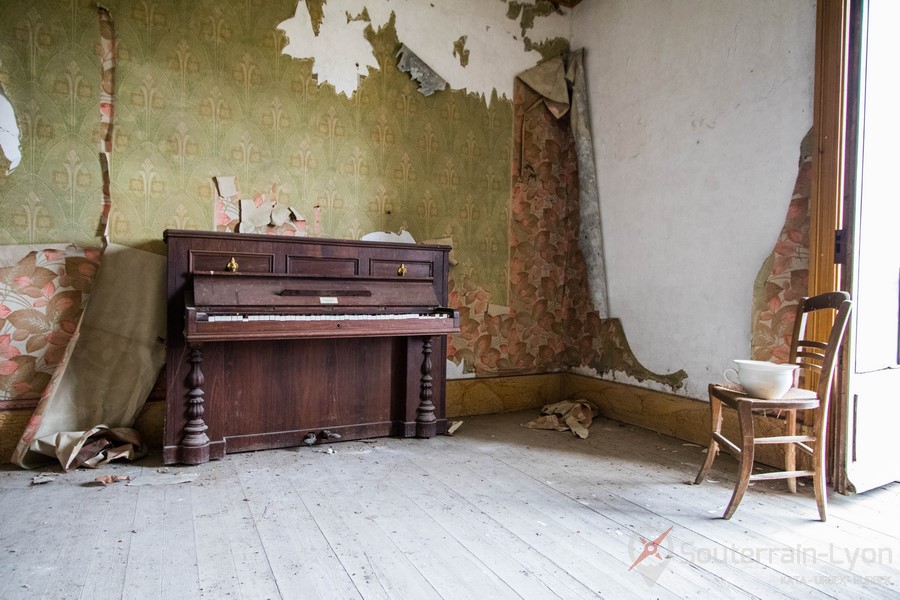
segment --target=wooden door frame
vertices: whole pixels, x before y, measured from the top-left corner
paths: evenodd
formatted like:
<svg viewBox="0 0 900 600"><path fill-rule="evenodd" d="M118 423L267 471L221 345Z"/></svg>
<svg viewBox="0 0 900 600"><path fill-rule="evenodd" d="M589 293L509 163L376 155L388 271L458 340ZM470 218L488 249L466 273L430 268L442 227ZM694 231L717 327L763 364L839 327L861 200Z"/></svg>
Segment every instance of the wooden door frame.
<svg viewBox="0 0 900 600"><path fill-rule="evenodd" d="M849 50L848 24L850 0L818 0L817 4L813 127L816 139L816 151L813 155L810 210L809 295L839 290L841 285L839 266L835 264L835 232L841 228L844 191L845 140L847 97L847 58ZM826 335L831 323L816 323L817 333Z"/></svg>
<svg viewBox="0 0 900 600"><path fill-rule="evenodd" d="M854 82L850 66L851 44L851 0L817 0L816 24L814 104L813 127L816 139L816 151L813 156L810 201L810 238L808 294L812 295L849 288L836 255L836 236L841 232L844 257L848 254L849 237L844 224L846 202L852 199L852 192L845 185L854 175L846 171L855 165L848 165L847 148L848 127L854 124L849 113L857 113L848 101ZM841 363L831 409L828 443L828 460L830 477L836 490L842 493L851 492L847 477L849 426L850 421L848 395L849 365L848 344L844 344ZM810 321L811 333L818 339L826 339L833 321L822 317Z"/></svg>

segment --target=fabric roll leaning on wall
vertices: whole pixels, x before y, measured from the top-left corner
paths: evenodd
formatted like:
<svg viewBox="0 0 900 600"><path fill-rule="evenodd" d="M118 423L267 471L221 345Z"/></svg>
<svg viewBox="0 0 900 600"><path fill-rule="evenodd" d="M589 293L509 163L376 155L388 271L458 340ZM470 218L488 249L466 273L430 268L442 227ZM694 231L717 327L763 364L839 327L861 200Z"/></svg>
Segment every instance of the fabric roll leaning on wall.
<svg viewBox="0 0 900 600"><path fill-rule="evenodd" d="M130 427L140 411L165 361L166 309L165 305L166 257L128 247L111 244L105 250L90 299L64 357L43 394L12 456L12 462L26 468L32 468L48 462L46 456L57 457L64 469L75 468L85 461L91 461L95 467L122 453L111 451L130 444L134 448L121 451L136 457L140 444L127 441L136 439L137 433L115 430ZM93 455L104 454L103 458L96 460L81 453L85 445L94 450ZM108 429L112 430L109 442L98 441L97 436L105 436Z"/></svg>

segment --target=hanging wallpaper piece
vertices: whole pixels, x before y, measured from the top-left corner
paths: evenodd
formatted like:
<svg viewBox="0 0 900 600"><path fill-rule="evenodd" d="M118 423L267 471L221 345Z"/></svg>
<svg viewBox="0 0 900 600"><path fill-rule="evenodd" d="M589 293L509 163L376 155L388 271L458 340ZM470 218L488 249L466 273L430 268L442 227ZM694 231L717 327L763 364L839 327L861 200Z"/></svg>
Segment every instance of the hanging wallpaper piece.
<svg viewBox="0 0 900 600"><path fill-rule="evenodd" d="M399 71L409 73L412 79L420 83L417 91L426 96L430 95L437 91L441 91L447 88L447 82L424 62L404 44L397 53L398 59L397 64Z"/></svg>

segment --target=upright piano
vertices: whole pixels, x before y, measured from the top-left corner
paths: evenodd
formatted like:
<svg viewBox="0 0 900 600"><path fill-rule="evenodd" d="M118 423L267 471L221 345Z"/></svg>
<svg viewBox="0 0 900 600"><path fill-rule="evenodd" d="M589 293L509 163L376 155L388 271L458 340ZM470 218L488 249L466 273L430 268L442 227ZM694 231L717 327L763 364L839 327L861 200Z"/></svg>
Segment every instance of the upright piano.
<svg viewBox="0 0 900 600"><path fill-rule="evenodd" d="M163 463L201 464L229 453L383 436L426 437L445 433L446 335L459 331L459 312L447 308L448 246L387 243L246 234L167 230L168 272L167 387Z"/></svg>

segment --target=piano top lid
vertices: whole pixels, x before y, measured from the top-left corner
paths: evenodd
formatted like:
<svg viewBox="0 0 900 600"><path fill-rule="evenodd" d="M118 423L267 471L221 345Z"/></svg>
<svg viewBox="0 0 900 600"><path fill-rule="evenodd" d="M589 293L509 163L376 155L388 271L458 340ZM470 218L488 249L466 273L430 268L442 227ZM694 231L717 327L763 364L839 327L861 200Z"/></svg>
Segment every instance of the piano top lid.
<svg viewBox="0 0 900 600"><path fill-rule="evenodd" d="M371 241L333 238L320 238L308 236L297 236L210 231L206 230L189 230L167 229L163 232L163 238L165 242L180 238L209 240L215 243L227 242L232 243L252 242L273 243L295 243L330 246L377 247L392 249L425 250L433 250L448 252L453 248L449 245L416 243Z"/></svg>
<svg viewBox="0 0 900 600"><path fill-rule="evenodd" d="M432 281L423 279L333 278L315 278L276 274L193 273L192 277L194 302L195 306L213 309L220 307L238 308L243 307L301 308L328 307L338 310L342 307L365 308L414 308L431 309L440 307Z"/></svg>

